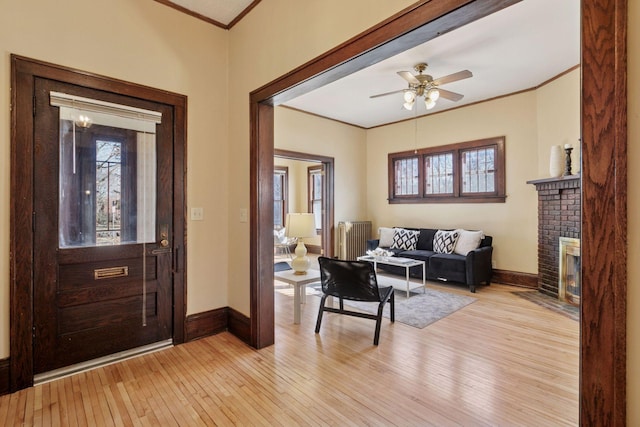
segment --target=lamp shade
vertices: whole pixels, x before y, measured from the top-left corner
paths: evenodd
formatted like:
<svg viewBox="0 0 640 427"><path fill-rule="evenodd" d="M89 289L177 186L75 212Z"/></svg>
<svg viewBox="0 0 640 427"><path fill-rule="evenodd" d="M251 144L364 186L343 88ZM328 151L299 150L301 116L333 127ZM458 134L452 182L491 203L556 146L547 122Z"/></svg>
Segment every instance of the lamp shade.
<svg viewBox="0 0 640 427"><path fill-rule="evenodd" d="M294 237L299 238L310 237L314 237L316 233L315 219L313 213L289 213L286 217L285 233L287 237Z"/></svg>

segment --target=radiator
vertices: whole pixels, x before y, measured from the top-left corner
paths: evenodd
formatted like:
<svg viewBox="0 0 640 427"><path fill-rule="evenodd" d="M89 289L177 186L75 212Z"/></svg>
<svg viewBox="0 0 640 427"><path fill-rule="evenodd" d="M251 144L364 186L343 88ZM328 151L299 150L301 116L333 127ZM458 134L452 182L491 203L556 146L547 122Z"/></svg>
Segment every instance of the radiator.
<svg viewBox="0 0 640 427"><path fill-rule="evenodd" d="M347 260L354 260L359 256L365 255L366 249L366 243L368 239L371 239L371 230L372 226L370 221L347 221L338 223L338 254L340 259Z"/></svg>

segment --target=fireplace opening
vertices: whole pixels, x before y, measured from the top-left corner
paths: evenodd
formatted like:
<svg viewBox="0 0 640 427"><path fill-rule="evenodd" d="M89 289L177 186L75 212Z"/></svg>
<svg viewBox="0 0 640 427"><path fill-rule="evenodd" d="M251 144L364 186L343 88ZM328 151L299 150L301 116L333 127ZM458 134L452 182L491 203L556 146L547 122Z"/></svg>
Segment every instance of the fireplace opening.
<svg viewBox="0 0 640 427"><path fill-rule="evenodd" d="M580 239L561 237L559 239L559 281L558 298L563 301L576 306L580 305L581 272L580 255Z"/></svg>

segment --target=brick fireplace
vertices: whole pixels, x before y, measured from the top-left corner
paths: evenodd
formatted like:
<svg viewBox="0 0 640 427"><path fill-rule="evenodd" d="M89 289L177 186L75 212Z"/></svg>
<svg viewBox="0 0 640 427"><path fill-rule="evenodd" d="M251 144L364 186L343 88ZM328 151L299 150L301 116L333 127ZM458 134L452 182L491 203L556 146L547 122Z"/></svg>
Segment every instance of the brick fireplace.
<svg viewBox="0 0 640 427"><path fill-rule="evenodd" d="M560 237L580 239L580 196L580 175L570 175L557 178L541 179L526 182L535 185L538 195L538 290L545 294L558 298L559 294Z"/></svg>

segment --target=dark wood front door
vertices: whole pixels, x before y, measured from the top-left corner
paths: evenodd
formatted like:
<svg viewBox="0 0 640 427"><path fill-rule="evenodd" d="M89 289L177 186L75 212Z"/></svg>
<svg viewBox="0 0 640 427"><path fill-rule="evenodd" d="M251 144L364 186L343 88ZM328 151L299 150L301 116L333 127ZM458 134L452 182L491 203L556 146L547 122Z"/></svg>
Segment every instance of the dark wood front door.
<svg viewBox="0 0 640 427"><path fill-rule="evenodd" d="M171 241L173 234L173 120L171 108L165 105L37 77L35 84L34 153L34 319L34 374L40 373L163 340L172 338L172 278L173 262ZM159 123L136 119L136 111L160 113ZM60 106L53 103L53 94L62 94L68 105Z"/></svg>

